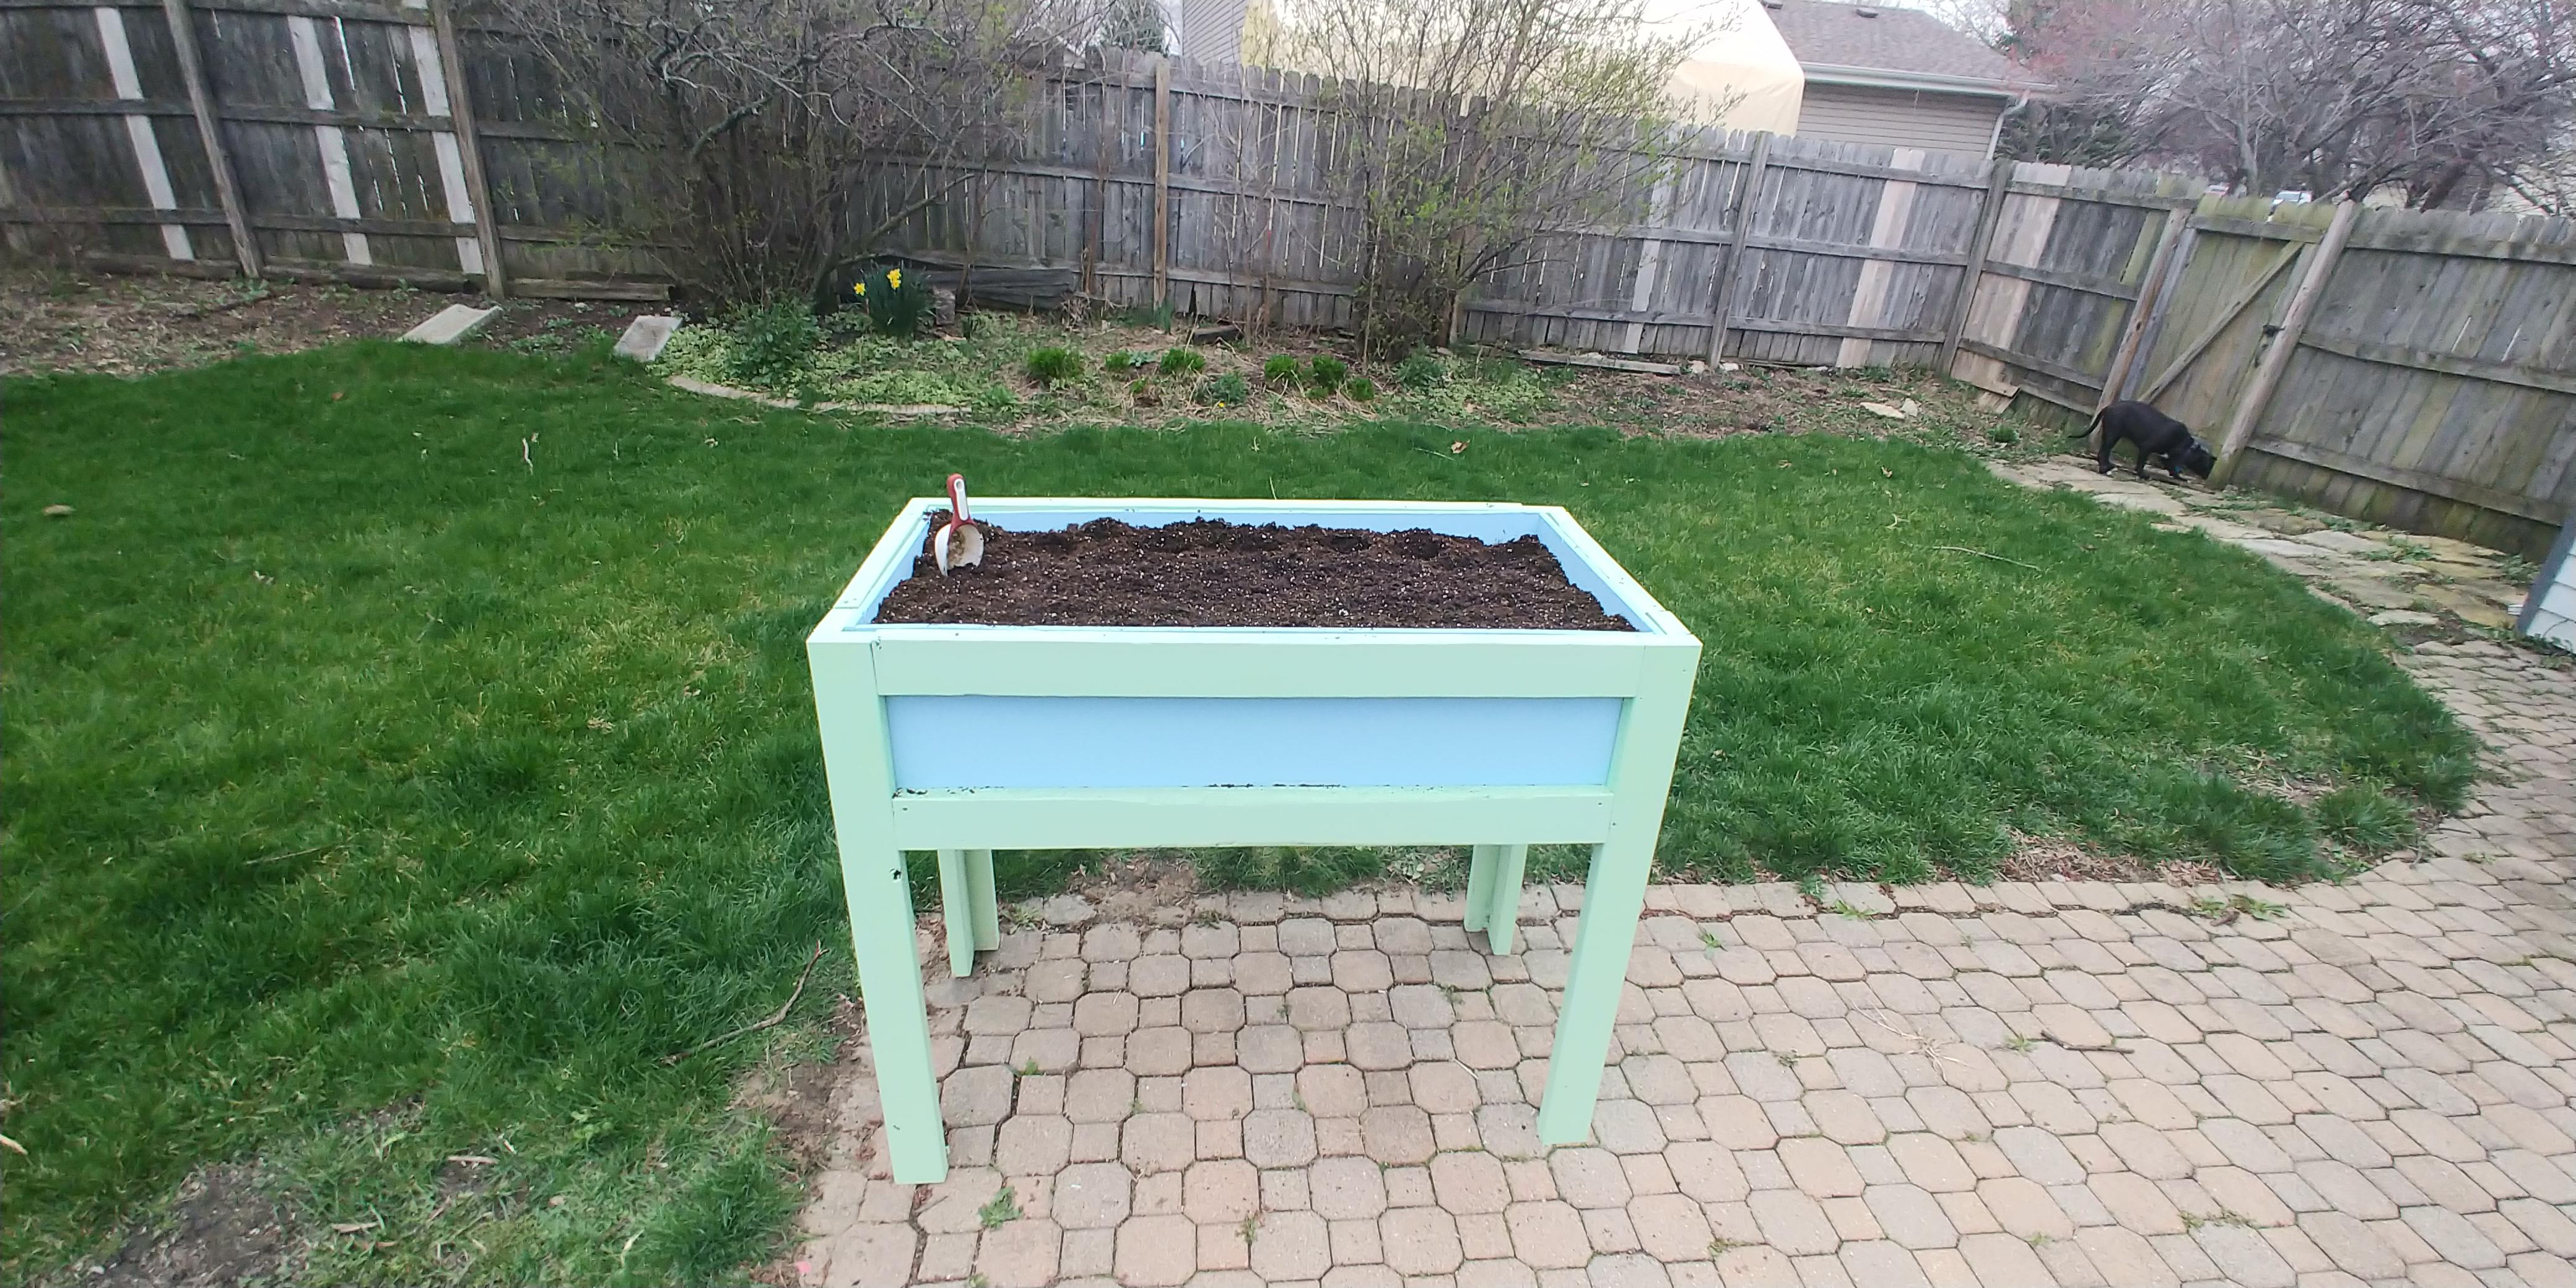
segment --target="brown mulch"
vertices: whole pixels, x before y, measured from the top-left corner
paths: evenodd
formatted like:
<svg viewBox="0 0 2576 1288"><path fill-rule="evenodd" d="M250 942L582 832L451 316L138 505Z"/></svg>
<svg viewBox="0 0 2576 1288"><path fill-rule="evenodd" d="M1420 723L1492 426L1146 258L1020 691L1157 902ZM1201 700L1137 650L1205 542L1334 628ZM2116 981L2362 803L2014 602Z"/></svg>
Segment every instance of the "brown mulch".
<svg viewBox="0 0 2576 1288"><path fill-rule="evenodd" d="M1416 529L1392 533L1198 520L1147 529L1103 518L1057 532L1015 533L987 526L983 563L942 576L927 549L917 558L912 577L897 586L877 615L882 622L1016 625L1559 629L1624 631L1632 628L1568 581L1554 555L1533 536L1495 544Z"/></svg>
<svg viewBox="0 0 2576 1288"><path fill-rule="evenodd" d="M22 264L0 265L0 376L53 371L130 375L197 366L251 354L286 354L355 339L392 339L454 303L486 304L482 297L411 290L79 272ZM539 353L566 351L601 332L614 337L632 318L667 306L547 300L512 300L467 344Z"/></svg>
<svg viewBox="0 0 2576 1288"><path fill-rule="evenodd" d="M22 267L0 268L0 315L11 319L0 331L0 374L16 375L48 370L126 375L195 366L254 353L289 353L356 338L396 336L460 298L418 292L136 275L83 274Z"/></svg>

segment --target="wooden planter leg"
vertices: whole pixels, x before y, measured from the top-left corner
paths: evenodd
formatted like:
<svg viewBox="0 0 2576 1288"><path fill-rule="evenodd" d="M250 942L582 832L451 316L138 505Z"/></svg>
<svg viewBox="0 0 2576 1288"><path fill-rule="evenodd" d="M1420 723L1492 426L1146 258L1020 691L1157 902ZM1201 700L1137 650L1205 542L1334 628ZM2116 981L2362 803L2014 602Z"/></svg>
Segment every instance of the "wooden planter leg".
<svg viewBox="0 0 2576 1288"><path fill-rule="evenodd" d="M989 951L999 948L1000 928L994 878L992 851L987 848L965 851L965 864L968 887L972 903L973 943L977 951Z"/></svg>
<svg viewBox="0 0 2576 1288"><path fill-rule="evenodd" d="M1614 797L1608 837L1594 849L1537 1123L1540 1141L1551 1146L1589 1140L1595 1107L1656 844L1697 660L1695 653L1668 657L1658 650L1640 693L1627 703L1609 778Z"/></svg>
<svg viewBox="0 0 2576 1288"><path fill-rule="evenodd" d="M964 977L972 974L974 953L976 949L975 920L976 905L969 875L968 851L960 849L942 849L937 852L941 891L941 900L950 966L954 976Z"/></svg>
<svg viewBox="0 0 2576 1288"><path fill-rule="evenodd" d="M999 920L993 880L992 852L988 849L947 849L938 852L943 922L946 929L952 975L962 978L972 973L974 953L999 948Z"/></svg>
<svg viewBox="0 0 2576 1288"><path fill-rule="evenodd" d="M1471 932L1488 928L1488 915L1498 853L1504 847L1480 844L1472 847L1470 871L1464 900L1463 929Z"/></svg>
<svg viewBox="0 0 2576 1288"><path fill-rule="evenodd" d="M884 1118L893 1180L905 1184L935 1183L947 1178L947 1151L927 1022L921 966L915 945L913 905L902 852L893 845L891 768L882 705L875 695L872 650L823 648L808 651L867 1032Z"/></svg>
<svg viewBox="0 0 2576 1288"><path fill-rule="evenodd" d="M1590 1139L1594 1112L1651 859L1651 832L1643 841L1619 836L1595 847L1537 1123L1540 1140L1547 1145L1578 1144Z"/></svg>
<svg viewBox="0 0 2576 1288"><path fill-rule="evenodd" d="M1497 955L1508 955L1514 951L1516 931L1528 847L1524 845L1496 846L1485 920L1490 952Z"/></svg>

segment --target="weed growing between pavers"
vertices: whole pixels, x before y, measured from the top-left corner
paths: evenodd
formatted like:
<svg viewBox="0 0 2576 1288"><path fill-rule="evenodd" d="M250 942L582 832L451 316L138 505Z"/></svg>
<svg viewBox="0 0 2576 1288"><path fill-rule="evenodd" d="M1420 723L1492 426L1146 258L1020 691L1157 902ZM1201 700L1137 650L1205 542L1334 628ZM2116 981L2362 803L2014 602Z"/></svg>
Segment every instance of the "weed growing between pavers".
<svg viewBox="0 0 2576 1288"><path fill-rule="evenodd" d="M201 1162L262 1153L286 1180L319 1277L340 1281L704 1279L771 1250L794 1199L762 1124L729 1107L740 1076L767 1054L814 1051L831 995L848 989L846 933L801 641L900 503L962 469L979 493L1500 499L1565 505L1708 645L1661 848L1667 873L1905 878L1988 869L2013 829L2286 878L2315 869L2321 834L2386 842L2400 806L2456 803L2470 773L2467 737L2387 661L2374 634L2249 557L2077 498L2024 493L1956 451L1824 437L1678 441L1586 430L1504 433L1383 422L1328 436L1229 424L1006 437L978 430L861 426L681 394L592 350L564 361L368 344L131 381L85 377L10 382L11 485L0 521L13 600L5 675L8 904L8 1134L7 1267L23 1279L95 1244ZM1225 879L1326 889L1386 856L1250 854L1206 860ZM819 939L833 948L791 1024L670 1065L663 1058L776 1008ZM1005 898L1053 890L1083 855L1002 855ZM2361 794L2304 805L2264 786L2288 780ZM365 1242L328 1231L382 1217Z"/></svg>

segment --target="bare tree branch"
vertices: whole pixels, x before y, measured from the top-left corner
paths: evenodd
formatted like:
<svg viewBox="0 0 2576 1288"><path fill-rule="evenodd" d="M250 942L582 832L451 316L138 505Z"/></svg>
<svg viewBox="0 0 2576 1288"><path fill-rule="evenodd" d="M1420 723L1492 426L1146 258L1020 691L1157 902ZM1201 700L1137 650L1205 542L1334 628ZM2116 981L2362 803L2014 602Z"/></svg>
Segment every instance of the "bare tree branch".
<svg viewBox="0 0 2576 1288"><path fill-rule="evenodd" d="M2019 156L2097 164L2144 162L2192 166L2242 192L2303 189L2318 197L2396 193L2415 206L2476 205L2489 193L2544 186L2524 180L2564 168L2576 115L2576 0L2022 0L2014 6L2005 47L2061 91L2015 124L2011 135Z"/></svg>

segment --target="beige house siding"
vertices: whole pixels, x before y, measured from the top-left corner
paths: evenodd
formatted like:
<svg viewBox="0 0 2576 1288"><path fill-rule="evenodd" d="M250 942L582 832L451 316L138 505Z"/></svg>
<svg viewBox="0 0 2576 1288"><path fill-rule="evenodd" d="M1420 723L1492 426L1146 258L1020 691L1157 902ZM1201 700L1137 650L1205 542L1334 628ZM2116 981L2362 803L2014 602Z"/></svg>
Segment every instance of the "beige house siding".
<svg viewBox="0 0 2576 1288"><path fill-rule="evenodd" d="M1190 61L1223 64L1240 64L1246 23L1246 0L1172 0L1166 11L1175 15L1178 38L1178 55Z"/></svg>
<svg viewBox="0 0 2576 1288"><path fill-rule="evenodd" d="M1796 132L1799 136L1843 142L1916 148L1984 157L1990 153L1998 119L2008 100L2000 96L1880 88L1825 83L1810 79L1805 88Z"/></svg>

